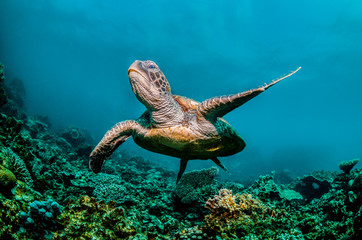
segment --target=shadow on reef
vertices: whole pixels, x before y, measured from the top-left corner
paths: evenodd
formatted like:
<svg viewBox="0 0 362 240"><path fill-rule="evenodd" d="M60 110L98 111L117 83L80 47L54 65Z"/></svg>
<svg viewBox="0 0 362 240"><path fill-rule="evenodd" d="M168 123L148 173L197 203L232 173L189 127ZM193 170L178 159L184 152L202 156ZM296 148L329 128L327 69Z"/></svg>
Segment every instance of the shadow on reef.
<svg viewBox="0 0 362 240"><path fill-rule="evenodd" d="M246 186L239 183L219 181L217 168L206 169L185 173L177 186L175 183L176 173L156 165L138 156L130 156L124 151L117 152L106 162L101 173L94 175L88 168L88 157L95 144L86 130L74 126L54 131L47 116L29 116L26 112L25 90L20 79L16 79L4 86L4 66L0 66L0 239L362 239L362 169L352 169L358 163L357 159L342 162L339 166L341 171L332 172L320 171L294 179L287 173L266 175L260 177Z"/></svg>

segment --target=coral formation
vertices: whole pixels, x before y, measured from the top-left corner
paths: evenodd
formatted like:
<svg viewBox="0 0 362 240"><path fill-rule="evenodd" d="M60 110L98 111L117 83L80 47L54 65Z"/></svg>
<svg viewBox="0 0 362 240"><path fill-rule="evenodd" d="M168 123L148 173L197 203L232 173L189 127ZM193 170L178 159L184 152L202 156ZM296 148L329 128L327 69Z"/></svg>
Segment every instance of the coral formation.
<svg viewBox="0 0 362 240"><path fill-rule="evenodd" d="M205 217L205 228L203 231L213 235L218 235L224 238L242 238L255 236L262 239L269 238L278 238L278 235L294 232L299 236L299 231L290 229L283 229L283 220L286 216L283 210L274 209L264 204L259 200L254 198L249 194L237 194L233 195L232 192L226 189L221 189L217 195L207 201L205 205L206 208L210 209L210 214ZM281 231L279 234L278 230Z"/></svg>
<svg viewBox="0 0 362 240"><path fill-rule="evenodd" d="M51 239L52 235L51 231L55 231L60 226L56 221L57 217L61 212L61 208L59 204L51 199L46 200L48 201L35 201L29 204L29 212L20 212L20 218L23 225L19 230L19 235L23 235L28 237L39 238L43 237L47 239Z"/></svg>
<svg viewBox="0 0 362 240"><path fill-rule="evenodd" d="M125 217L125 210L121 207L115 207L115 204L112 200L109 204L105 204L103 201L98 202L93 198L87 196L83 196L76 201L69 201L66 207L60 217L60 222L66 227L63 231L55 233L53 240L54 239L78 239L76 238L85 239L130 239L137 234L137 228L141 227L136 219L129 219Z"/></svg>
<svg viewBox="0 0 362 240"><path fill-rule="evenodd" d="M351 159L353 160L343 161L339 163L339 167L345 174L349 174L352 169L359 161L359 159Z"/></svg>
<svg viewBox="0 0 362 240"><path fill-rule="evenodd" d="M33 181L31 177L30 173L26 167L26 166L23 160L9 148L1 148L0 146L0 164L11 170L17 177L17 179L23 181L29 185L31 187L33 187Z"/></svg>

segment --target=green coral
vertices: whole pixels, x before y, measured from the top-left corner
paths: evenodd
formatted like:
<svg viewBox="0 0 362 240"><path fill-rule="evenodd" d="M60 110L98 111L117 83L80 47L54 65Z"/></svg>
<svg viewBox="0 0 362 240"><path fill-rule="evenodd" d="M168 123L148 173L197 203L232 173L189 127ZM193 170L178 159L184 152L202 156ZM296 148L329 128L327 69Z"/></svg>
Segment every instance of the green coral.
<svg viewBox="0 0 362 240"><path fill-rule="evenodd" d="M0 164L1 164L13 172L19 180L23 181L29 185L31 187L33 187L33 181L31 177L30 173L26 167L26 166L23 160L9 148L2 148L2 150L0 146Z"/></svg>
<svg viewBox="0 0 362 240"><path fill-rule="evenodd" d="M212 167L212 168L200 170L196 170L189 172L185 173L176 187L173 195L177 205L177 202L180 206L180 208L185 208L185 205L194 205L200 208L208 198L217 193L216 182L215 178L218 174L218 170L216 167Z"/></svg>

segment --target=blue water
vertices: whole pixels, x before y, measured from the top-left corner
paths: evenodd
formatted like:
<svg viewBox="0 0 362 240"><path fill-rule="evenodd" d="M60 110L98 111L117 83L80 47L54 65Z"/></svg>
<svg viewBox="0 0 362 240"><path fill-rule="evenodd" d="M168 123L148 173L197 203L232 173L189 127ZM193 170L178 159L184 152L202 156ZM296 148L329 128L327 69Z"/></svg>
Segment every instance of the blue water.
<svg viewBox="0 0 362 240"><path fill-rule="evenodd" d="M302 70L224 117L241 133L248 146L242 153L221 159L233 174L229 177L235 178L277 170L288 169L299 174L315 170L337 170L338 161L362 157L362 44L362 2L357 0L343 1L327 0L283 1L252 0L246 1L209 1L205 0L183 1L88 1L58 0L50 1L2 0L0 10L0 60L6 67L8 80L17 77L23 80L27 91L26 101L27 109L33 114L47 114L56 127L75 125L89 130L98 141L108 129L118 121L137 118L145 109L134 96L128 81L127 68L136 59L150 59L156 61L170 82L174 94L182 95L201 101L210 97L240 92L259 86L302 65ZM129 140L121 148L175 168L180 164L176 159L146 152ZM205 161L192 161L187 169L205 167L213 164Z"/></svg>

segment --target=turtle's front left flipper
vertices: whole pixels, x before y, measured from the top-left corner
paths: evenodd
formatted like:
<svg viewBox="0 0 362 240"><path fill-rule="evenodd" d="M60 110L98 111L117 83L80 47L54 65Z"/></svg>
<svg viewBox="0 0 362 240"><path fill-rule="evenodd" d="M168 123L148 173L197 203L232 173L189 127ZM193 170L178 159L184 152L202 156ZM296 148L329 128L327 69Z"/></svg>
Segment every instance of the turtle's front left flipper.
<svg viewBox="0 0 362 240"><path fill-rule="evenodd" d="M89 168L95 173L99 173L103 164L110 155L124 142L131 136L134 131L141 131L143 128L139 123L133 120L127 120L129 121L118 122L113 128L109 130L95 148L90 155Z"/></svg>
<svg viewBox="0 0 362 240"><path fill-rule="evenodd" d="M228 96L224 96L211 98L204 101L199 104L197 111L198 118L203 117L211 120L217 117L222 117L226 114L245 103L255 97L269 88L275 84L299 71L301 67L300 67L286 75L275 80L270 83L258 88L247 91L240 93Z"/></svg>

